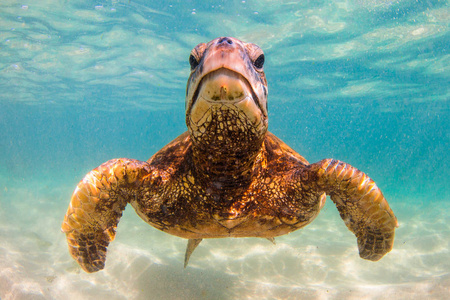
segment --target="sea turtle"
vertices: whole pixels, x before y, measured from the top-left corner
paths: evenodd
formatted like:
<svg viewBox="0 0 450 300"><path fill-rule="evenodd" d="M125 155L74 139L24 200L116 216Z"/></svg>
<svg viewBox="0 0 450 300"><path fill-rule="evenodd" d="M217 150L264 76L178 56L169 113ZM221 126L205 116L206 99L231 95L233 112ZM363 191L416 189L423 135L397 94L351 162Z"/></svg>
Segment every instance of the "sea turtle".
<svg viewBox="0 0 450 300"><path fill-rule="evenodd" d="M392 249L397 219L375 182L362 172L346 163L332 159L326 159L312 164L268 131L267 97L268 89L263 67L265 55L259 46L229 37L222 37L197 45L191 52L189 59L191 70L186 93L186 122L188 130L164 147L146 162L124 158L110 160L87 174L75 188L61 231L66 233L70 253L86 272L94 272L104 268L108 244L114 239L118 222L128 202L144 221L160 230L188 240L185 258L185 267L196 246L205 238L244 237L261 237L273 241L274 237L289 233L305 226L315 218L324 204L327 194L331 197L347 227L356 235L360 256L365 259L376 261Z"/></svg>

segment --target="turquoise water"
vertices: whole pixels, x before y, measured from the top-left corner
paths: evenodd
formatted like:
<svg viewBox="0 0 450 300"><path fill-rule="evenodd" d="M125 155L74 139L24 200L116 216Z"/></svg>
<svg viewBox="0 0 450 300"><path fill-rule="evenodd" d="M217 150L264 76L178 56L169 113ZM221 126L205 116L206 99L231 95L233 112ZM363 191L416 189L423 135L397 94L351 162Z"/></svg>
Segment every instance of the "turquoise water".
<svg viewBox="0 0 450 300"><path fill-rule="evenodd" d="M399 299L442 299L450 293L450 189L448 185L450 136L450 58L448 54L450 9L449 1L385 1L381 0L315 1L69 1L4 1L0 6L0 299ZM188 58L191 48L218 36L231 36L260 45L266 56L265 72L269 83L269 129L312 163L326 157L340 159L366 172L381 188L399 220L394 249L379 262L373 263L359 258L355 237L346 228L332 202L328 201L318 218L304 229L278 238L276 246L261 238L205 240L192 256L188 268L182 269L186 240L163 233L145 224L129 206L119 224L116 240L110 245L105 270L94 274L84 273L70 256L60 227L75 185L90 170L111 158L126 157L145 160L186 129L184 121L184 97L189 68Z"/></svg>

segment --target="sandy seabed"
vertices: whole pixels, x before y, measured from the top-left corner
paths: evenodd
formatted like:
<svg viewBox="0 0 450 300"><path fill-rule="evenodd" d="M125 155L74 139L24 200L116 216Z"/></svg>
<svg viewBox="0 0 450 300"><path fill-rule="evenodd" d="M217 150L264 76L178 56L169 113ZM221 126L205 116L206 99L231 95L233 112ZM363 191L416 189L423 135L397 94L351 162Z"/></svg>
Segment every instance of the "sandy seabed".
<svg viewBox="0 0 450 300"><path fill-rule="evenodd" d="M302 230L277 238L275 246L265 239L252 238L204 240L193 254L188 267L184 270L183 263L186 240L168 235L145 224L135 213L131 206L127 208L118 227L117 239L110 245L105 270L92 274L85 273L69 255L64 235L60 229L73 187L53 187L39 182L23 188L4 187L0 194L0 300L17 299L203 299L444 299L450 295L450 207L445 199L429 204L398 199L390 203L399 220L400 226L396 232L395 248L379 262L371 262L359 258L355 237L347 230L332 202L328 199L324 209L314 222Z"/></svg>

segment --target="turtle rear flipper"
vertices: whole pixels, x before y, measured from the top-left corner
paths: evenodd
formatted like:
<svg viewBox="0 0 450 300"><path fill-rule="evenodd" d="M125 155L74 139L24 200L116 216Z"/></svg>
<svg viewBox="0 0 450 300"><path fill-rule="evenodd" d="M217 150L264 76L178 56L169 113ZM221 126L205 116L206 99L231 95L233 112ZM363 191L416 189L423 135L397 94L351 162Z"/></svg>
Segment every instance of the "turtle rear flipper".
<svg viewBox="0 0 450 300"><path fill-rule="evenodd" d="M80 182L72 195L70 204L62 225L62 230L66 235L71 255L86 272L95 272L104 268L106 258L107 246L115 237L117 225L128 202L135 196L137 189L150 172L149 163L128 159L115 159L107 162L88 173Z"/></svg>
<svg viewBox="0 0 450 300"><path fill-rule="evenodd" d="M395 230L398 225L397 219L388 204L382 193L373 180L369 178L366 174L358 170L350 165L340 161L332 159L326 159L307 167L302 171L302 175L308 184L317 185L318 192L324 192L329 195L331 199L336 205L341 217L344 221L347 227L356 235L357 239L360 256L362 258L374 261L381 259L385 254L392 250L394 240Z"/></svg>
<svg viewBox="0 0 450 300"><path fill-rule="evenodd" d="M184 267L185 268L187 267L189 260L189 259L191 255L202 240L203 239L189 239L185 254Z"/></svg>

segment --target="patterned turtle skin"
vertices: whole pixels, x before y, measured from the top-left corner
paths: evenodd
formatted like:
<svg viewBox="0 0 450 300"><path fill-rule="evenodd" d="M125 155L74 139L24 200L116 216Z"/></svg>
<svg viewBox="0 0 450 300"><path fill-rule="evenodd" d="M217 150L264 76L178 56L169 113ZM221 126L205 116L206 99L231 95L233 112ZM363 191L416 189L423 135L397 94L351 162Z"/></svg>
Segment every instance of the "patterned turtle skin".
<svg viewBox="0 0 450 300"><path fill-rule="evenodd" d="M186 266L193 251L204 238L246 237L262 237L274 242L274 237L286 234L301 228L313 221L325 203L326 195L330 196L346 225L356 235L360 257L376 262L392 249L397 220L379 188L367 175L348 164L334 159L326 159L312 164L268 131L267 97L268 89L263 67L264 61L263 51L257 45L229 37L222 37L197 45L192 51L189 59L191 70L186 92L186 122L188 130L164 147L146 162L124 158L110 160L88 173L76 187L62 225L62 230L66 235L71 255L86 272L95 272L104 268L108 244L114 239L117 225L127 204L131 205L143 220L157 229L188 240L185 261Z"/></svg>

